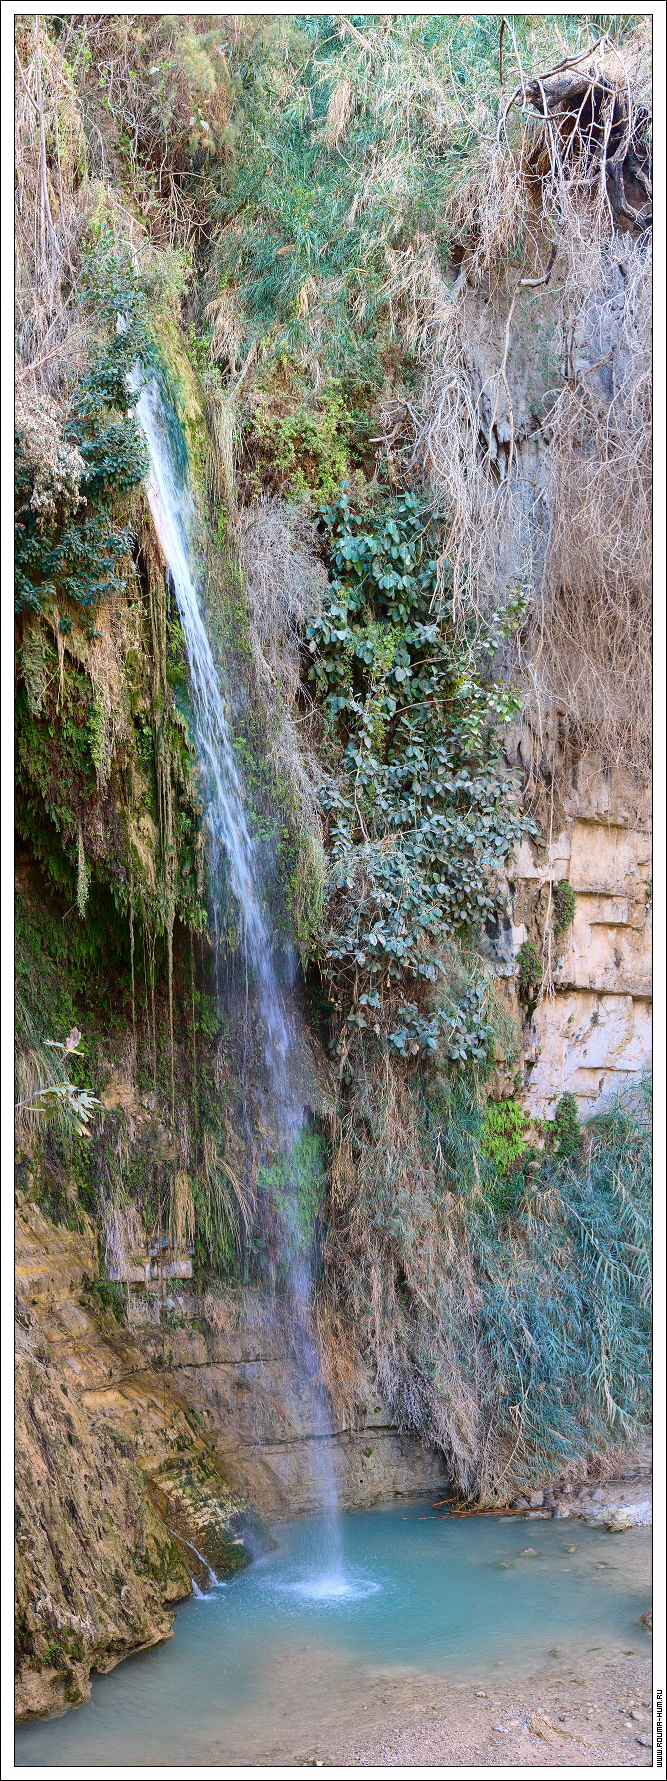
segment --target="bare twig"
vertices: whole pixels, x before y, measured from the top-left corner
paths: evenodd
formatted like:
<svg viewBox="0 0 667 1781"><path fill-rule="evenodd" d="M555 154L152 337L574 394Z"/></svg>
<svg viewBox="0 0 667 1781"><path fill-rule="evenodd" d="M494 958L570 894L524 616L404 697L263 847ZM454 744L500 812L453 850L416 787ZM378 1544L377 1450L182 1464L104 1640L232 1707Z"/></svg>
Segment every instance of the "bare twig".
<svg viewBox="0 0 667 1781"><path fill-rule="evenodd" d="M576 56L565 58L553 67L534 79L543 82L570 67L578 64L592 56L605 40L607 35L605 32L590 48ZM512 93L503 114L499 117L498 136L500 133L501 121L504 123L511 108L523 95L525 91L525 80Z"/></svg>

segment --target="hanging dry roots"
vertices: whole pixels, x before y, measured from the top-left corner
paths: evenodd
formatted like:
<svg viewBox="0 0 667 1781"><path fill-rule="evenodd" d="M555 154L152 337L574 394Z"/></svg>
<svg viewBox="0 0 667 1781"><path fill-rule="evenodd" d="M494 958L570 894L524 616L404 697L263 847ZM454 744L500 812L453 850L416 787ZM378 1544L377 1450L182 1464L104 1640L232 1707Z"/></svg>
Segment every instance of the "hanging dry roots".
<svg viewBox="0 0 667 1781"><path fill-rule="evenodd" d="M651 532L651 342L650 169L645 46L640 37L624 57L607 51L594 63L523 79L501 112L496 140L480 143L477 171L451 202L449 221L460 270L453 287L442 276L432 242L422 238L396 257L386 293L409 344L421 357L424 375L415 400L389 403L384 411L387 455L407 473L425 475L450 516L444 554L456 612L465 619L503 605L520 588L528 608L518 664L542 712L554 705L571 719L582 740L644 772L649 743Z"/></svg>

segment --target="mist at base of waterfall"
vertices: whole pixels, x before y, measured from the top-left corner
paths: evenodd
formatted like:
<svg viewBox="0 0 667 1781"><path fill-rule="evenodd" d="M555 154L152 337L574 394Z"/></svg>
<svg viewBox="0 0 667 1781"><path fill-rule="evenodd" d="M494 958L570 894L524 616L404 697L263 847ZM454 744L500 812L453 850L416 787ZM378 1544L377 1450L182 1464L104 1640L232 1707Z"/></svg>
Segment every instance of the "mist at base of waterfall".
<svg viewBox="0 0 667 1781"><path fill-rule="evenodd" d="M508 1681L540 1666L581 1663L586 1652L648 1651L650 1638L638 1621L648 1604L650 1533L644 1528L617 1535L573 1521L446 1517L422 1501L345 1514L339 1518L340 1550L333 1566L326 1552L327 1519L315 1517L277 1528L278 1550L178 1610L173 1641L128 1659L107 1675L93 1679L92 1700L61 1718L18 1728L16 1761L19 1766L253 1764L275 1747L296 1754L329 1728L354 1722L372 1676L432 1675L451 1682L495 1674Z"/></svg>

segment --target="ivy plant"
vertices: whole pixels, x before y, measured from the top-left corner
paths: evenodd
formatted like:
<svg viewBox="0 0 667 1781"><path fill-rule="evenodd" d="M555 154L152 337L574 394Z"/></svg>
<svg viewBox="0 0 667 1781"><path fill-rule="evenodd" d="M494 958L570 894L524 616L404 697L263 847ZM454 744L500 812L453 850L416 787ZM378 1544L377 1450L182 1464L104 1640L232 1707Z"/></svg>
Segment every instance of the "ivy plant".
<svg viewBox="0 0 667 1781"><path fill-rule="evenodd" d="M572 1091L566 1091L559 1100L554 1113L552 1142L559 1156L571 1158L576 1154L582 1137L582 1130L579 1119L576 1098Z"/></svg>
<svg viewBox="0 0 667 1781"><path fill-rule="evenodd" d="M542 981L542 959L533 941L527 938L520 948L517 959L518 995L519 1003L526 1009L527 1017L531 1019L537 1005Z"/></svg>
<svg viewBox="0 0 667 1781"><path fill-rule="evenodd" d="M451 974L442 952L456 932L473 939L494 906L494 881L530 823L518 810L517 784L504 765L498 727L520 707L517 695L492 676L491 664L503 635L516 624L515 612L501 612L473 639L455 629L446 587L443 594L439 521L411 491L373 512L354 512L346 487L321 514L332 578L322 613L307 627L308 674L341 750L343 769L322 794L330 824L330 867L325 925L318 947L319 962L352 1026L371 1028L403 1056L437 1052L459 1062L484 1054L491 1031L485 1015L486 985L469 979L455 1003L446 993Z"/></svg>

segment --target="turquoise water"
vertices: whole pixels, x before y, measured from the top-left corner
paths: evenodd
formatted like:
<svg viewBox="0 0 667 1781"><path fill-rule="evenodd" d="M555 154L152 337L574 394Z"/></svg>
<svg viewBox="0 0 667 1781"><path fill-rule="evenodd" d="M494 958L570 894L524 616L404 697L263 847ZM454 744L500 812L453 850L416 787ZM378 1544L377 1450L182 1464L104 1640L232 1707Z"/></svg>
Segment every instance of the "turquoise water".
<svg viewBox="0 0 667 1781"><path fill-rule="evenodd" d="M327 1576L321 1565L323 1525L317 1518L278 1528L279 1549L199 1600L190 1600L178 1611L173 1641L127 1660L106 1676L94 1679L91 1701L59 1718L18 1729L16 1761L21 1766L158 1765L252 1762L293 1738L295 1756L339 1710L348 1717L367 1676L415 1671L452 1678L478 1677L502 1663L505 1678L553 1661L553 1648L572 1663L583 1651L649 1650L648 1636L636 1622L648 1605L647 1530L614 1535L578 1522L488 1517L449 1518L423 1502L342 1515L342 1568Z"/></svg>

